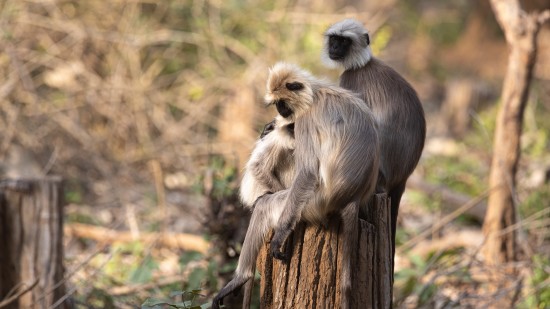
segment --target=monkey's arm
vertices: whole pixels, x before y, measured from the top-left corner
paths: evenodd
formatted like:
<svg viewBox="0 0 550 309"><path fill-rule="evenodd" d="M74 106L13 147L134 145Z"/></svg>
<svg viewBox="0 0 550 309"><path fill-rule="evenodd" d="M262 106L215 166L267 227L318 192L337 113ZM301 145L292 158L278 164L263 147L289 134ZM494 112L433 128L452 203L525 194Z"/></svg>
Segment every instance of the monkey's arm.
<svg viewBox="0 0 550 309"><path fill-rule="evenodd" d="M289 191L285 204L283 212L279 218L271 244L271 251L273 256L278 259L285 260L286 256L281 251L281 247L296 225L306 204L314 200L316 191L319 185L319 156L320 142L317 132L312 126L313 120L305 119L299 126L297 122L295 130L296 142L295 156L297 172L295 179Z"/></svg>
<svg viewBox="0 0 550 309"><path fill-rule="evenodd" d="M294 183L290 190L284 209L278 222L275 231L271 244L271 252L274 258L286 261L287 257L281 250L283 243L294 229L301 216L302 211L306 203L311 202L315 194L315 189L317 186L317 176L310 171L303 170L299 171Z"/></svg>

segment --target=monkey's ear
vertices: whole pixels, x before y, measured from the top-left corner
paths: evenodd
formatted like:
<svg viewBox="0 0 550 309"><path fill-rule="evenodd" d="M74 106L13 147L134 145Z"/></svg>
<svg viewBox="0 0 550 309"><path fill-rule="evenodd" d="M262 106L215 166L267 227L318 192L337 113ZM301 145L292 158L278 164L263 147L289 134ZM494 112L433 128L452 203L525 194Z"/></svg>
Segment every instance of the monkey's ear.
<svg viewBox="0 0 550 309"><path fill-rule="evenodd" d="M364 36L366 40L368 46L369 44L370 46L370 41L369 34L367 33L365 33Z"/></svg>
<svg viewBox="0 0 550 309"><path fill-rule="evenodd" d="M304 85L302 83L298 82L294 82L290 83L286 83L286 88L291 91L295 91L300 90L304 88Z"/></svg>

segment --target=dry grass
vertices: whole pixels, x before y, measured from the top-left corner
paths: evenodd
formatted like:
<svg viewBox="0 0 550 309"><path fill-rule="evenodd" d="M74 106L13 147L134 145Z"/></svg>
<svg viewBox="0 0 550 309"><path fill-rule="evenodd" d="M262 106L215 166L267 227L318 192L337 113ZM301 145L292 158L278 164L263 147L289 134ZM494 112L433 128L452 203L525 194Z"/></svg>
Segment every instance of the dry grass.
<svg viewBox="0 0 550 309"><path fill-rule="evenodd" d="M41 168L51 174L60 174L70 181L68 191L75 190L84 195L66 208L68 217L86 217L86 222L138 232L142 230L159 230L150 221L165 223L175 232L194 232L189 221L206 203L203 197L182 196L188 207L181 209L165 194L164 189L178 188L185 192L200 178L205 191L214 186L210 173L223 172L223 166L212 172L213 157L221 154L232 167L241 165L261 127L274 114L261 106L268 66L279 60L296 62L318 74L335 78L337 73L325 70L318 66L322 32L328 24L346 17L355 17L365 22L373 32L384 23L389 14L403 27L385 28L385 42L396 37L388 56L390 61L411 55L426 60L426 65L408 73L418 78L412 80L427 106L440 106L443 88L429 72L431 66L441 69L430 48L438 49L428 36L408 27L407 16L397 14L395 1L381 1L377 10L370 7L369 14L343 5L344 1L329 4L322 0L300 1L260 1L253 6L241 1L166 1L156 0L76 1L5 0L0 3L0 77L0 177L4 155L17 144L36 153ZM156 245L116 248L121 245L101 244L92 245L71 237L65 246L72 293L79 294L82 301L97 300L100 308L108 302L93 294L102 289L106 296L113 287L133 287L118 294L133 293L132 299L115 299L115 307L131 307L160 289L131 285L122 276L151 258L161 262L152 280L165 278L169 284L180 271L179 253ZM435 284L439 287L426 306L439 302L449 306L487 304L499 296L498 292L482 290L488 280L511 279L504 275L496 279L479 277L484 273L483 265L467 249L439 262L410 268L418 272L412 276L417 290L406 295L400 304L405 307L417 306L425 288ZM503 287L503 294L514 294L521 284L525 287L517 297L519 301L548 287L547 276L530 286L532 274L527 273ZM548 250L548 221L542 221L535 231L537 249ZM516 268L528 272L534 269L548 275L547 263L533 267L529 260ZM418 49L407 47L406 40L417 40ZM186 279L194 265L183 270ZM227 206L227 201L219 200L220 205ZM456 59L464 59L459 50ZM234 181L227 187L234 190Z"/></svg>
<svg viewBox="0 0 550 309"><path fill-rule="evenodd" d="M312 14L297 5L289 11L287 4L265 4L254 7L241 3L234 3L239 9L218 2L140 1L26 1L8 0L0 7L2 35L0 45L5 52L0 58L0 102L0 126L6 128L0 138L0 155L14 141L47 156L55 152L54 172L77 178L111 178L123 170L130 171L153 159L160 161L163 168L197 175L207 155L222 154L241 160L250 148L261 123L270 118L260 105L267 67L279 59L299 62L306 66L317 62L321 33L330 22L352 14Z"/></svg>

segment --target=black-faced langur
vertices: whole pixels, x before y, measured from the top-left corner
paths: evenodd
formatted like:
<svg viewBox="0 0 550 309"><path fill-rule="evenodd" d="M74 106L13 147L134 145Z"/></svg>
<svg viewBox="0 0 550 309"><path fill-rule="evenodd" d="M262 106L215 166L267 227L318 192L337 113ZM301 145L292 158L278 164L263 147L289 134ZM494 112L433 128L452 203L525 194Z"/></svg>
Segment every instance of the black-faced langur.
<svg viewBox="0 0 550 309"><path fill-rule="evenodd" d="M409 83L396 71L378 59L374 58L371 53L369 34L361 23L352 19L346 19L331 26L325 33L325 43L322 57L325 64L331 67L343 67L345 70L340 77L340 86L355 92L369 105L378 123L378 129L380 141L380 172L377 187L377 192L386 192L391 199L393 240L393 254L395 254L395 239L398 211L401 198L404 192L407 180L415 168L420 158L424 145L426 130L426 125L423 108L415 91Z"/></svg>
<svg viewBox="0 0 550 309"><path fill-rule="evenodd" d="M378 172L379 150L378 137L375 119L366 104L352 92L315 78L307 72L295 66L279 62L270 71L267 84L266 103L275 105L281 117L294 124L294 153L295 175L289 188L270 194L266 184L263 190L267 192L255 201L252 217L245 239L234 278L225 286L213 300L212 307L217 309L225 296L239 288L253 277L257 255L269 230L273 227L275 232L271 243L271 253L275 258L283 260L289 258L281 251L283 244L298 222L302 220L315 224L323 224L329 215L339 215L343 221L344 259L341 275L342 299L340 300L341 308L349 308L353 280L350 262L350 258L357 245L357 232L358 218L353 216L353 208L365 205L371 198L374 191ZM252 169L273 168L272 164L261 165L262 162L270 162L271 153L258 151L258 156L250 158L259 164L247 164L247 172L252 178L256 173ZM256 179L258 183L263 181Z"/></svg>

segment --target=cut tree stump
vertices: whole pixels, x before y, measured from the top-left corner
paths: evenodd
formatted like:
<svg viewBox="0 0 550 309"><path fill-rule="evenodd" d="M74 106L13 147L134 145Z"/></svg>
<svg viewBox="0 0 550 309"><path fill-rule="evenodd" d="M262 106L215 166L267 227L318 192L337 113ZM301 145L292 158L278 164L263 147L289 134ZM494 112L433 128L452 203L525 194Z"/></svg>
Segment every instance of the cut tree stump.
<svg viewBox="0 0 550 309"><path fill-rule="evenodd" d="M329 222L326 228L300 223L286 242L286 252L291 254L291 260L286 263L273 259L270 253L270 243L266 242L262 248L257 261L257 268L261 275L260 294L260 308L265 309L303 308L328 309L339 308L341 262L343 258L341 245L343 236L340 232L342 223L338 216L334 216ZM393 283L392 272L391 219L389 198L384 194L375 195L375 202L369 207L366 220L360 219L358 244L356 244L357 254L354 258L353 274L354 278L352 308L391 308Z"/></svg>
<svg viewBox="0 0 550 309"><path fill-rule="evenodd" d="M66 294L63 282L63 208L62 182L60 177L47 177L47 178L28 180L1 180L0 185L0 308L49 308L57 302L62 302L55 308L69 308L68 302L59 301Z"/></svg>

